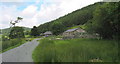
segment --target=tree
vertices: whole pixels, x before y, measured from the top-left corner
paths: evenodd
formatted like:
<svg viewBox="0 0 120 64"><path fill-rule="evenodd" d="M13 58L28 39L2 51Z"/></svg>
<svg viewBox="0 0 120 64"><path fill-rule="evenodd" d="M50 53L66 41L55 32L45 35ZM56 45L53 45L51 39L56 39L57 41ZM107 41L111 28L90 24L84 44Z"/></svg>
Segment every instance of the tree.
<svg viewBox="0 0 120 64"><path fill-rule="evenodd" d="M30 35L30 31L25 31L25 35Z"/></svg>
<svg viewBox="0 0 120 64"><path fill-rule="evenodd" d="M15 24L21 21L23 18L19 17L17 17L17 20L13 21L15 22L10 21L11 27L15 27Z"/></svg>
<svg viewBox="0 0 120 64"><path fill-rule="evenodd" d="M21 27L12 27L11 31L10 32L9 36L11 39L18 38L24 38L25 37L24 34L24 29Z"/></svg>
<svg viewBox="0 0 120 64"><path fill-rule="evenodd" d="M31 36L39 36L39 34L38 30L36 26L32 26L34 27L31 29Z"/></svg>
<svg viewBox="0 0 120 64"><path fill-rule="evenodd" d="M116 35L118 32L118 23L119 25L118 17L120 13L118 11L118 3L104 3L104 4L100 6L97 8L96 9L94 13L93 14L93 19L89 21L88 27L90 31L91 30L93 32L97 33L104 39L112 39L118 35Z"/></svg>
<svg viewBox="0 0 120 64"><path fill-rule="evenodd" d="M58 35L64 31L65 31L65 26L60 22L54 22L51 26L51 32L52 30L53 34Z"/></svg>

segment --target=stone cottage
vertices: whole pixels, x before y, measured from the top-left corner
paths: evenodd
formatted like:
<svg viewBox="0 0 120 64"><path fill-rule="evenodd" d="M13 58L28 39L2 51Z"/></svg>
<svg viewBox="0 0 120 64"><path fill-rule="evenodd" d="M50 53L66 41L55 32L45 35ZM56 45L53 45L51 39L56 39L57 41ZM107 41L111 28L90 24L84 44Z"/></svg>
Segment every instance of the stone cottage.
<svg viewBox="0 0 120 64"><path fill-rule="evenodd" d="M78 37L82 37L85 36L86 32L86 31L80 28L73 28L75 29L70 29L65 31L62 35L65 37L72 38Z"/></svg>

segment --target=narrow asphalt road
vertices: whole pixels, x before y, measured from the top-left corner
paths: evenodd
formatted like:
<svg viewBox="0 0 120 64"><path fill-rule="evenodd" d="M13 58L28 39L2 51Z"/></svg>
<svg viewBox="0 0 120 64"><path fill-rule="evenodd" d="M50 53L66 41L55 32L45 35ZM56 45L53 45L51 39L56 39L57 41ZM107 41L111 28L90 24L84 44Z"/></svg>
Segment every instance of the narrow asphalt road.
<svg viewBox="0 0 120 64"><path fill-rule="evenodd" d="M2 54L2 62L33 62L32 57L32 53L33 51L39 43L36 41L40 39L40 38L38 39L34 39L33 41L25 43L26 44L23 44L20 46L10 50L3 53ZM0 55L1 57L1 53Z"/></svg>

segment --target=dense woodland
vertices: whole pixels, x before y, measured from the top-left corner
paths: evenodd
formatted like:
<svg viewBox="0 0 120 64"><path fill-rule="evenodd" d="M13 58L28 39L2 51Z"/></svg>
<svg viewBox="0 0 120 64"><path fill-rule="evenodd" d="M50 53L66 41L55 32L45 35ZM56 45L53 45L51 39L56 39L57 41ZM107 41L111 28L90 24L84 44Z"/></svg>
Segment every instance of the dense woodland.
<svg viewBox="0 0 120 64"><path fill-rule="evenodd" d="M104 39L116 39L120 36L118 36L120 31L119 27L120 27L119 23L120 24L118 17L120 16L119 10L120 8L120 2L115 2L117 3L113 2L109 3L99 2L100 3L96 3L83 8L72 12L73 13L70 13L64 16L50 22L44 23L46 24L41 24L41 25L37 27L39 33L44 33L46 31L51 31L54 33L52 34L58 35L65 31L66 30L70 27L72 27L78 25L85 25L86 28L84 29L86 30L90 33L97 33Z"/></svg>

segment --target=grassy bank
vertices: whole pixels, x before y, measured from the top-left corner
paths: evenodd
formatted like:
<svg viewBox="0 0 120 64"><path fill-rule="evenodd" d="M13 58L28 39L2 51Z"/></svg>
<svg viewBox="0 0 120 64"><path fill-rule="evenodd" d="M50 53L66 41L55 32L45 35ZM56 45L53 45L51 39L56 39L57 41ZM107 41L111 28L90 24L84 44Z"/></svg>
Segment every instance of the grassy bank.
<svg viewBox="0 0 120 64"><path fill-rule="evenodd" d="M0 42L3 44L0 44L2 47L2 51L1 49L0 54L1 52L5 52L6 51L14 48L20 46L20 45L25 43L27 41L23 38L19 38L21 39L13 39Z"/></svg>
<svg viewBox="0 0 120 64"><path fill-rule="evenodd" d="M118 49L117 42L112 40L104 40L88 39L80 39L64 40L50 40L49 38L45 38L45 39L40 40L40 43L36 48L33 53L33 56L34 62L117 62L118 60Z"/></svg>

